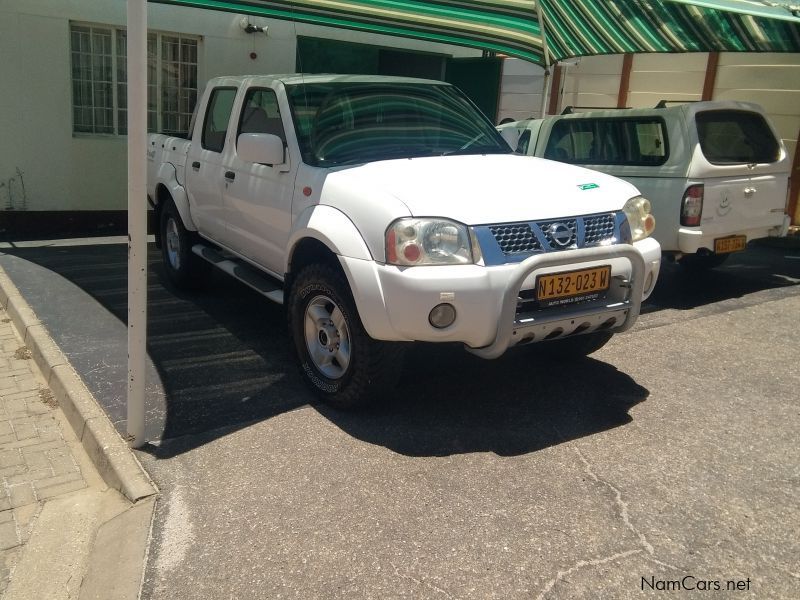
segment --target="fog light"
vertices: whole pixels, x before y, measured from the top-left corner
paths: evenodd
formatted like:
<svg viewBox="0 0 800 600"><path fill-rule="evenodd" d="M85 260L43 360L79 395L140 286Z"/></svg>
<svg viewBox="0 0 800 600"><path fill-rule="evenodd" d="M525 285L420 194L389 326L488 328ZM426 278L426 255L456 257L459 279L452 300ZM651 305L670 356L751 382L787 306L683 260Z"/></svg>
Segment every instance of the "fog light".
<svg viewBox="0 0 800 600"><path fill-rule="evenodd" d="M440 329L448 327L455 321L456 315L456 311L454 306L448 303L444 303L436 306L432 309L429 315L429 321L432 326Z"/></svg>

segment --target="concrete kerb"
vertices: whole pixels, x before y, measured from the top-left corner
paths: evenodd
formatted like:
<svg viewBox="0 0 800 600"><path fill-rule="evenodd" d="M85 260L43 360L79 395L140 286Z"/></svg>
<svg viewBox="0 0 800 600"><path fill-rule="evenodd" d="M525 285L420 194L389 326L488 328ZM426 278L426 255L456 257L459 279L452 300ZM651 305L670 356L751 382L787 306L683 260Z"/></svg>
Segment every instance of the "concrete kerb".
<svg viewBox="0 0 800 600"><path fill-rule="evenodd" d="M54 395L72 428L106 484L124 495L133 503L157 493L157 489L127 444L122 438L40 321L4 270L0 266L0 302L9 315L47 381Z"/></svg>

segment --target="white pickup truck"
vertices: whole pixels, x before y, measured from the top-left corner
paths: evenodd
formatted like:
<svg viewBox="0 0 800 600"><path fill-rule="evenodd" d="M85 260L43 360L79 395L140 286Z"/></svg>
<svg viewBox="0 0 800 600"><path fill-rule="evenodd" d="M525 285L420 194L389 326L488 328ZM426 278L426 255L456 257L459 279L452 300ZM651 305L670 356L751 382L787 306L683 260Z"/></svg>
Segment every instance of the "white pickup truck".
<svg viewBox="0 0 800 600"><path fill-rule="evenodd" d="M604 345L613 334L630 328L655 284L660 267L660 246L650 235L655 224L648 203L629 182L574 166L512 153L506 141L458 89L440 82L395 77L291 75L216 78L209 82L192 122L191 140L154 134L149 139L148 195L159 221L158 239L168 277L177 287L201 283L211 263L273 300L287 305L288 324L304 379L327 403L343 409L369 402L398 377L405 341L459 342L478 357L496 358L515 345L544 341L559 355L585 355Z"/></svg>

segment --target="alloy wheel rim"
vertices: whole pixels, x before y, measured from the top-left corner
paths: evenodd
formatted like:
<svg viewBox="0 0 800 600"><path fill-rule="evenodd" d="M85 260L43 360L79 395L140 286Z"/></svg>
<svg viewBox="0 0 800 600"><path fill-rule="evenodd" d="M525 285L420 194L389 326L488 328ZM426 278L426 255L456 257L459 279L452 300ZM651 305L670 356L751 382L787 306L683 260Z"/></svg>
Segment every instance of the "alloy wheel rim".
<svg viewBox="0 0 800 600"><path fill-rule="evenodd" d="M304 317L304 336L309 356L316 369L329 379L340 379L346 372L351 360L351 340L348 326L341 310L336 303L327 296L320 295L315 297L307 304Z"/></svg>
<svg viewBox="0 0 800 600"><path fill-rule="evenodd" d="M176 221L172 218L169 218L166 227L166 244L167 256L171 267L175 270L180 270L180 239Z"/></svg>

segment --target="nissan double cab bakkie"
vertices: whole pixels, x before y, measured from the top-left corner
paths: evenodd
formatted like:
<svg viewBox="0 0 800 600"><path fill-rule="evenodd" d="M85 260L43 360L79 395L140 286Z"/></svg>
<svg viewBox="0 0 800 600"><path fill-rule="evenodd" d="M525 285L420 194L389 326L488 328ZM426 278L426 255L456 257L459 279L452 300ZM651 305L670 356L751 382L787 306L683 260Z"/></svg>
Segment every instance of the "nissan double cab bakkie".
<svg viewBox="0 0 800 600"><path fill-rule="evenodd" d="M747 243L752 239L786 236L791 221L785 210L788 197L789 158L782 141L761 107L753 103L730 101L687 102L672 104L662 101L655 108L574 110L568 107L563 114L505 124L498 128L513 141L519 153L580 165L625 179L637 187L650 201L658 226L654 234L666 255L681 262L690 272L719 266L734 252L745 250Z"/></svg>
<svg viewBox="0 0 800 600"><path fill-rule="evenodd" d="M660 246L650 235L655 224L648 203L630 183L570 165L514 154L503 137L459 90L442 82L394 77L326 75L220 77L210 81L197 107L189 138L152 134L148 148L148 195L160 223L158 239L168 277L178 287L192 287L205 279L212 264L287 308L288 324L303 378L322 399L335 407L349 408L365 404L398 379L404 348L413 341L463 343L469 352L488 359L498 357L513 345L543 342L558 355L585 355L601 347L616 333L630 328L655 284L660 267Z"/></svg>

